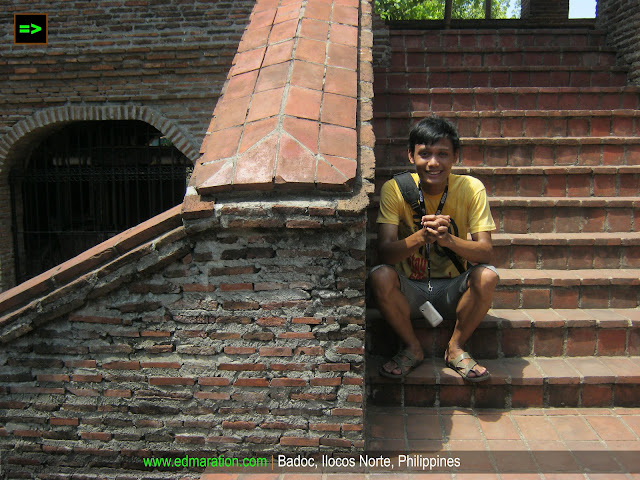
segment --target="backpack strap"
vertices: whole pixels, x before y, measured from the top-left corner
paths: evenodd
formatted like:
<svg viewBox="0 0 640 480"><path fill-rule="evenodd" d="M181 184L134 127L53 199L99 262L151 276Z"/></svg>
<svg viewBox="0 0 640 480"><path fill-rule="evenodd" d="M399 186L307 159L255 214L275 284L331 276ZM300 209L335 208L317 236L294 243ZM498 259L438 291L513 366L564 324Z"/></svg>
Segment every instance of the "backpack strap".
<svg viewBox="0 0 640 480"><path fill-rule="evenodd" d="M426 215L426 212L422 212L419 200L419 193L410 171L406 171L394 175L394 179L404 199L419 216Z"/></svg>
<svg viewBox="0 0 640 480"><path fill-rule="evenodd" d="M427 214L423 211L420 204L418 188L410 172L406 171L394 175L394 179L403 197L404 201L408 203L414 211L419 217ZM454 265L460 274L464 273L466 270L463 265L452 251L445 247L440 247Z"/></svg>

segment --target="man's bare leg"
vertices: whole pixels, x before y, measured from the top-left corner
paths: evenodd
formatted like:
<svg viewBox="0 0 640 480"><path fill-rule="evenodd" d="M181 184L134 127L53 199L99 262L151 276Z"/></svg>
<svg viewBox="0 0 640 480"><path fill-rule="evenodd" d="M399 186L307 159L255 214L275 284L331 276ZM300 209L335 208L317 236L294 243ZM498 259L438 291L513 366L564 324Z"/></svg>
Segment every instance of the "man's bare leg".
<svg viewBox="0 0 640 480"><path fill-rule="evenodd" d="M417 361L422 361L424 357L422 347L414 332L410 317L410 306L400 287L400 283L397 272L392 267L384 266L374 271L370 277L370 284L378 307L385 319L411 352ZM388 372L399 375L401 371L393 361L389 361L382 367Z"/></svg>
<svg viewBox="0 0 640 480"><path fill-rule="evenodd" d="M447 351L447 358L450 362L464 352L464 345L481 322L490 308L493 294L499 280L497 275L492 270L485 268L473 270L468 279L468 289L461 298L457 307L457 319L453 334L449 341ZM486 368L476 364L469 376L480 376L484 374ZM471 359L466 359L462 361L465 366Z"/></svg>

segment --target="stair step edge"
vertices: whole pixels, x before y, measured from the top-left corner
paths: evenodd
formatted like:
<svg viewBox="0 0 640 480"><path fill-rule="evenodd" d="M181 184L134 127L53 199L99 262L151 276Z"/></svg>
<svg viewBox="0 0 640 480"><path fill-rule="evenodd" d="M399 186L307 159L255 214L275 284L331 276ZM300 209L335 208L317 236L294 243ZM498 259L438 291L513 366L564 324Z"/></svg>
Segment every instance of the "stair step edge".
<svg viewBox="0 0 640 480"><path fill-rule="evenodd" d="M526 118L545 117L624 117L640 117L640 110L626 109L609 110L605 109L581 110L562 110L558 109L542 110L504 110L500 111L484 110L458 110L454 111L448 110L440 110L424 111L418 110L404 111L378 112L374 113L374 118L408 118L423 117L435 114L443 117L452 118L475 118L479 120L486 118L505 118L510 119L522 117Z"/></svg>
<svg viewBox="0 0 640 480"><path fill-rule="evenodd" d="M541 385L546 384L557 385L596 384L640 384L640 356L631 357L568 357L564 358L542 357L517 357L498 359L475 359L491 372L491 378L480 385ZM470 385L451 369L445 366L442 358L428 358L401 381L406 385L422 385L426 388L432 385ZM379 376L378 366L385 360L381 357L373 357L372 367L367 371L369 380L379 384L398 384L398 380Z"/></svg>
<svg viewBox="0 0 640 480"><path fill-rule="evenodd" d="M555 309L551 308L541 309L526 308L510 309L491 308L478 328L529 328L537 326L543 328L555 327L574 328L585 328L595 326L602 328L635 328L640 327L640 307L632 308L579 309ZM382 316L378 309L370 307L366 309L367 321L382 320ZM419 324L423 323L422 319L415 319Z"/></svg>
<svg viewBox="0 0 640 480"><path fill-rule="evenodd" d="M640 165L591 166L585 165L553 166L505 167L477 166L469 166L457 165L452 167L452 172L456 174L500 175L567 175L586 174L609 175L634 174L640 173ZM409 165L404 166L393 166L375 167L376 177L383 176L391 176L396 173L400 173L409 169Z"/></svg>

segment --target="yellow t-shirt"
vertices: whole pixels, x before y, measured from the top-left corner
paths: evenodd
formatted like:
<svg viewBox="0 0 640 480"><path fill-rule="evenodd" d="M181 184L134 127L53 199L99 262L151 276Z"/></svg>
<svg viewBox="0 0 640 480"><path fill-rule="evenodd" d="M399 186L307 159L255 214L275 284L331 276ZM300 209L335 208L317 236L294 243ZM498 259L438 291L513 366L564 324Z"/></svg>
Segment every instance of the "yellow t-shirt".
<svg viewBox="0 0 640 480"><path fill-rule="evenodd" d="M450 174L449 179L448 196L441 214L451 216L451 222L449 232L463 239L468 239L468 235L483 231L492 231L496 229L490 210L485 188L481 181L471 176ZM421 217L411 209L410 205L404 200L395 180L391 179L384 184L381 190L379 213L376 223L382 223L398 225L398 239L404 239L419 230ZM426 249L421 249L394 267L410 279L421 280L427 278L427 270ZM431 278L457 277L460 273L444 252L435 244L431 244ZM427 214L435 214L442 195L424 195ZM417 187L420 181L417 173L411 173ZM460 257L462 265L466 266L466 260Z"/></svg>

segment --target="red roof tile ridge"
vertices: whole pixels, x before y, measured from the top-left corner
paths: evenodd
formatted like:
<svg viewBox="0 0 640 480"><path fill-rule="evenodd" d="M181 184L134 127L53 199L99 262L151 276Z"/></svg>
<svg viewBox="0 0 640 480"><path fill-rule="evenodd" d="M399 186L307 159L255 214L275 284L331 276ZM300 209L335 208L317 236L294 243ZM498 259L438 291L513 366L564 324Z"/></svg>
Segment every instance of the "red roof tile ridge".
<svg viewBox="0 0 640 480"><path fill-rule="evenodd" d="M286 0L258 0L251 15L250 22L244 33L226 83L201 148L201 157L196 163L190 186L195 190L188 201L193 207L203 200L196 195L205 196L233 190L350 190L357 171L357 136L356 132L357 84L355 75L358 63L357 30L359 12L357 2L342 0L310 0L306 2Z"/></svg>

